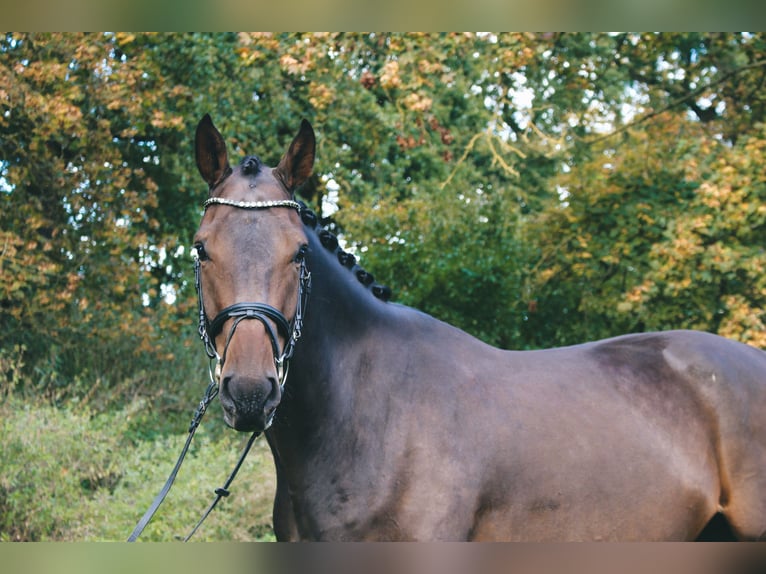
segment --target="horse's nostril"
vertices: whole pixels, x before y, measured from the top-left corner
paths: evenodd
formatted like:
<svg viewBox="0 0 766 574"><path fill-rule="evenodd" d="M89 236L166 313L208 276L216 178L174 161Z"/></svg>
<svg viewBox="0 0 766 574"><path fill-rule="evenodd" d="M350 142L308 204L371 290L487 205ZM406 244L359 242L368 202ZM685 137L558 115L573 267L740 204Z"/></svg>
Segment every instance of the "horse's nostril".
<svg viewBox="0 0 766 574"><path fill-rule="evenodd" d="M234 378L231 374L227 376L222 376L219 380L219 392L222 399L227 398L229 401L234 400L232 394L234 383Z"/></svg>
<svg viewBox="0 0 766 574"><path fill-rule="evenodd" d="M280 403L282 394L277 376L250 377L238 375L234 371L223 373L220 382L220 402L224 412L224 419L229 425L238 430L252 430L268 428Z"/></svg>
<svg viewBox="0 0 766 574"><path fill-rule="evenodd" d="M232 379L231 375L220 379L219 388L219 399L224 410L228 412L233 412L235 408L234 401L230 391L230 384Z"/></svg>

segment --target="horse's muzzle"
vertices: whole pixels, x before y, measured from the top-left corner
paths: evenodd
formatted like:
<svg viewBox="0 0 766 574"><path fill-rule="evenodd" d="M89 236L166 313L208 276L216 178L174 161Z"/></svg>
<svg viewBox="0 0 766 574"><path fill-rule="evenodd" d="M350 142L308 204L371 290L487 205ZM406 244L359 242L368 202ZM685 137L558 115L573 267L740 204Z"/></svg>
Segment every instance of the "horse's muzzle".
<svg viewBox="0 0 766 574"><path fill-rule="evenodd" d="M224 414L224 420L226 424L238 431L254 432L266 430L273 421L276 409L281 399L281 392L280 387L275 377L267 377L260 379L249 377L239 377L233 374L224 374L220 383L220 391L219 395Z"/></svg>

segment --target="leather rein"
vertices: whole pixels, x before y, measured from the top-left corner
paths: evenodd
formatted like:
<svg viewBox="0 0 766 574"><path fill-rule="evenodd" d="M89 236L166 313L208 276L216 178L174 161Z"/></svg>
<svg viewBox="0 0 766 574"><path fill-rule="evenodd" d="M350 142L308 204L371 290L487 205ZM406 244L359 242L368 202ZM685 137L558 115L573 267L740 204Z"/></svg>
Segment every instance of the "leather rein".
<svg viewBox="0 0 766 574"><path fill-rule="evenodd" d="M228 347L239 324L245 319L256 319L262 323L271 342L280 390L283 391L295 345L301 335L304 314L311 288L311 275L306 267L304 258L299 261L299 282L296 309L292 323L277 309L265 303L249 302L239 302L225 308L210 322L205 311L202 290L200 257L196 248L191 251L194 262L195 286L198 298L198 332L209 360L208 374L209 382L204 394L195 411L189 427L187 439L180 455L164 486L157 495L128 538L128 542L135 542L158 509L169 491L188 451L192 439L208 406L218 394L221 371ZM294 209L301 213L305 207L300 203L292 200L260 201L254 202L234 201L213 196L204 202L205 211L211 205L217 204L243 209L254 209L259 210L284 207ZM214 490L216 497L184 541L188 541L195 533L220 500L230 494L228 488L235 477L255 440L262 433L256 430L249 439L234 468L223 486ZM219 354L216 348L215 339L229 319L234 319L225 341L223 353ZM284 347L280 349L278 334L286 341ZM274 415L265 426L270 426ZM271 321L276 327L276 332L272 326Z"/></svg>

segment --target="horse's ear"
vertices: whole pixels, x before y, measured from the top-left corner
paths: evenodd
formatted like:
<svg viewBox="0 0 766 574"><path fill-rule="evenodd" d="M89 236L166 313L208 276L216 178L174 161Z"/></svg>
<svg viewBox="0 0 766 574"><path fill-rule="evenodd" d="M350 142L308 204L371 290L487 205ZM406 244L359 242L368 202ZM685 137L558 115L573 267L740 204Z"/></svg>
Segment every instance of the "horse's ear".
<svg viewBox="0 0 766 574"><path fill-rule="evenodd" d="M199 123L196 130L195 141L196 162L200 173L211 189L232 170L229 165L225 143L220 133L215 127L209 115L205 114Z"/></svg>
<svg viewBox="0 0 766 574"><path fill-rule="evenodd" d="M282 180L285 186L291 194L308 179L312 172L315 155L315 135L312 127L308 121L303 119L298 133L275 169L275 175Z"/></svg>

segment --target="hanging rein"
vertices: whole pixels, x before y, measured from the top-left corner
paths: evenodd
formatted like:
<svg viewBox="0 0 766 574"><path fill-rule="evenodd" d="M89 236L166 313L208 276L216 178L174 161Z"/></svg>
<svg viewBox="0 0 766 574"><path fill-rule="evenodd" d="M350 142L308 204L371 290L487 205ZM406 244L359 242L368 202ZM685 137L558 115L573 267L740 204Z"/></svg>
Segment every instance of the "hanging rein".
<svg viewBox="0 0 766 574"><path fill-rule="evenodd" d="M303 257L299 262L299 282L296 309L292 323L277 309L265 303L251 302L239 302L225 308L210 322L205 311L201 278L201 265L198 249L191 250L194 263L195 286L198 298L198 332L209 360L208 372L209 382L204 394L195 411L189 427L186 442L178 459L165 484L128 538L129 543L137 540L162 503L174 481L191 443L192 438L208 406L218 393L222 366L226 357L226 352L238 325L245 319L256 319L262 323L271 342L280 388L283 392L295 345L301 335L304 314L311 288L311 273L307 270ZM299 202L288 200L245 202L213 197L204 202L205 211L211 205L217 204L243 209L291 208L301 213L305 207ZM195 533L220 500L230 494L228 488L239 470L253 443L261 433L257 431L252 434L225 484L215 490L216 497L184 541L188 541ZM229 318L234 320L226 337L222 354L217 351L215 340ZM278 334L285 340L284 348L280 349ZM270 323L276 324L276 332Z"/></svg>

